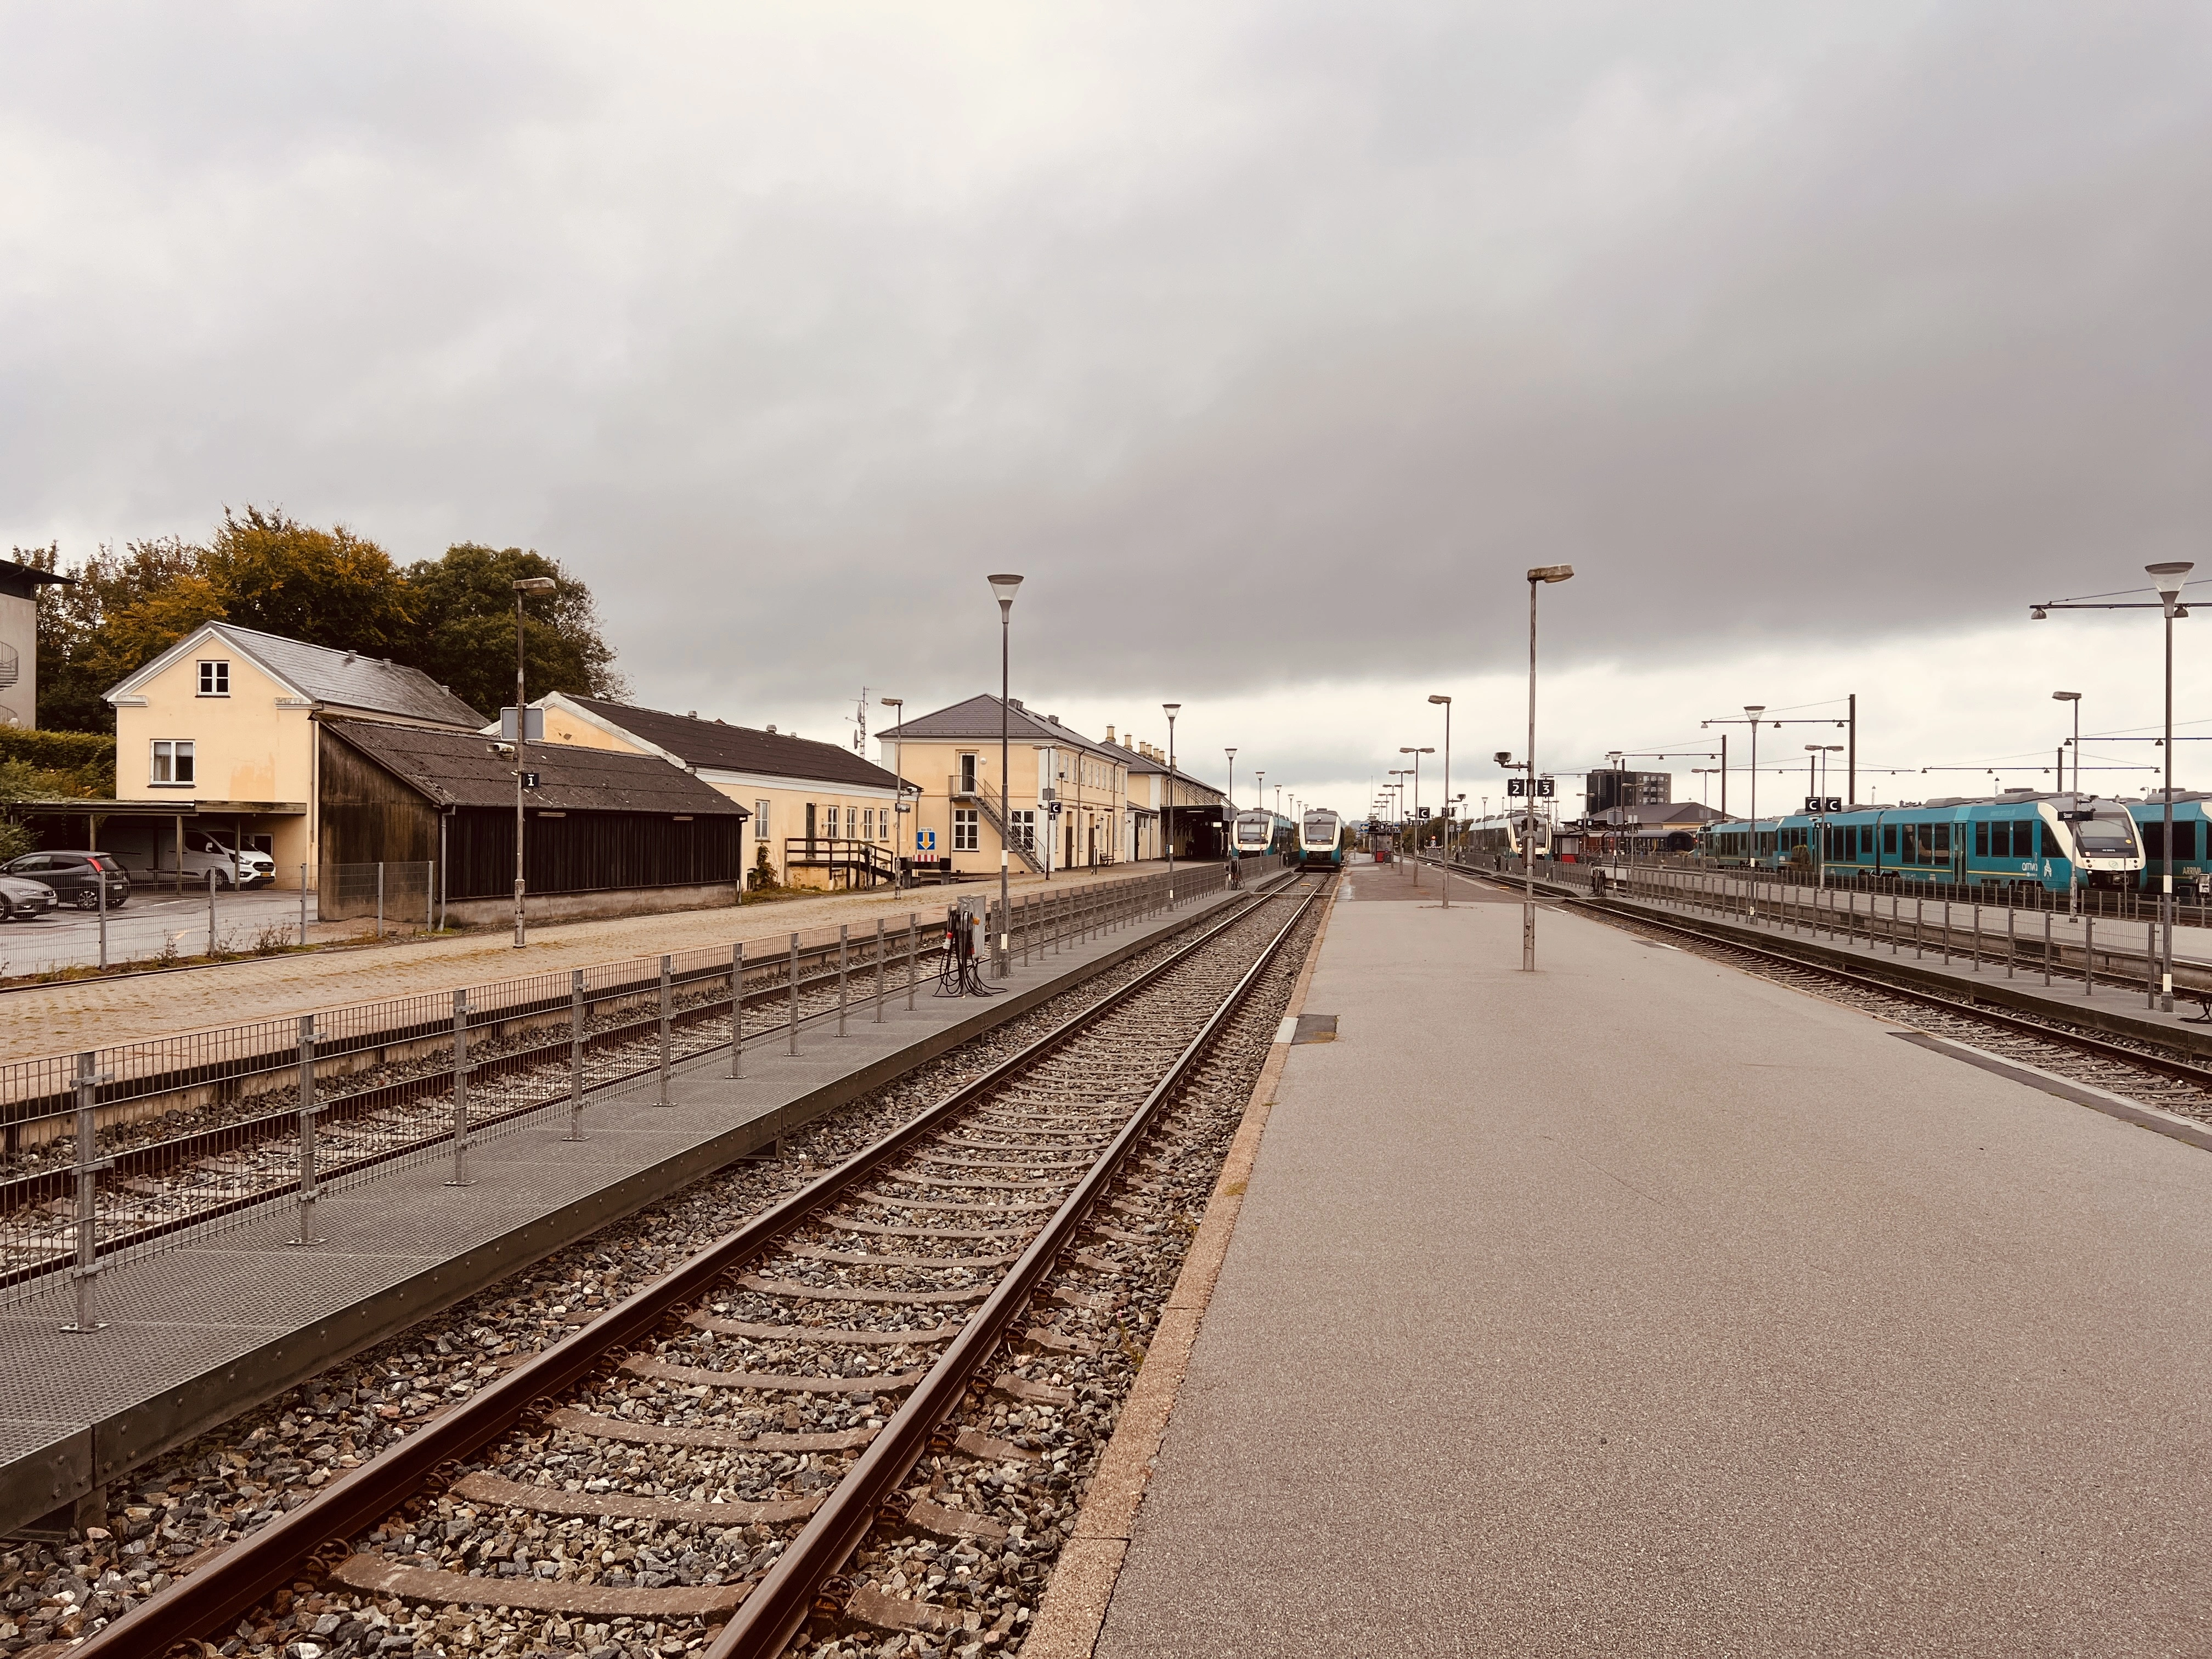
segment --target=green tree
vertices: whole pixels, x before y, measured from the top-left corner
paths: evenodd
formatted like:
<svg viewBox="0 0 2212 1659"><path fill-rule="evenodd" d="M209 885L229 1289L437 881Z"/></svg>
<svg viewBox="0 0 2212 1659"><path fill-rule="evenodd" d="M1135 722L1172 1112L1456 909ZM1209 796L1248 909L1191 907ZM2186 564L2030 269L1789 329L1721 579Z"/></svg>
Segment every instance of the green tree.
<svg viewBox="0 0 2212 1659"><path fill-rule="evenodd" d="M113 712L100 699L107 689L204 622L225 616L225 600L205 578L205 550L174 536L127 544L120 551L105 544L73 571L61 569L58 547L14 550L18 562L76 578L76 584L43 587L38 599L39 717L42 729L112 732Z"/></svg>
<svg viewBox="0 0 2212 1659"><path fill-rule="evenodd" d="M554 560L534 551L465 543L453 545L440 560L417 562L404 574L416 631L398 659L420 668L477 708L489 713L513 702L514 650L514 582L525 578L550 577L557 584L551 593L527 597L525 605L524 647L529 694L533 699L554 691L615 698L627 695L627 684L613 669L614 652L605 641L590 590Z"/></svg>
<svg viewBox="0 0 2212 1659"><path fill-rule="evenodd" d="M301 524L276 507L228 510L209 546L173 537L100 548L76 569L62 570L58 544L14 551L19 562L76 578L75 586L43 588L39 599L40 718L46 729L112 733L114 721L102 694L207 621L222 620L310 643L387 658L422 670L473 707L489 713L512 700L514 581L525 577L552 577L555 591L527 599L524 642L532 696L555 691L619 697L628 691L603 636L590 590L553 560L532 551L463 543L401 572L380 547L341 526L327 531Z"/></svg>
<svg viewBox="0 0 2212 1659"><path fill-rule="evenodd" d="M315 645L404 660L413 637L406 582L384 550L340 526L326 532L300 524L278 508L248 507L241 516L226 507L223 520L201 562L205 580L221 597L226 618L242 626Z"/></svg>

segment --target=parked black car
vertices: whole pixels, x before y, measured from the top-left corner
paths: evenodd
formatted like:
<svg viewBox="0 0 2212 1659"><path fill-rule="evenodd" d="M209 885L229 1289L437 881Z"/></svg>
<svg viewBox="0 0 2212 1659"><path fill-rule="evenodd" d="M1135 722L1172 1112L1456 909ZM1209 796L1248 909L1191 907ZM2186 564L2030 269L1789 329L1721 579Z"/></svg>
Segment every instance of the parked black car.
<svg viewBox="0 0 2212 1659"><path fill-rule="evenodd" d="M99 908L100 870L106 873L107 908L115 908L127 902L131 890L129 878L115 856L105 852L64 850L35 853L16 859L5 866L5 874L27 878L43 883L55 890L61 902L89 910Z"/></svg>
<svg viewBox="0 0 2212 1659"><path fill-rule="evenodd" d="M54 890L39 880L28 877L18 878L0 873L0 916L8 921L34 920L51 913L58 902Z"/></svg>

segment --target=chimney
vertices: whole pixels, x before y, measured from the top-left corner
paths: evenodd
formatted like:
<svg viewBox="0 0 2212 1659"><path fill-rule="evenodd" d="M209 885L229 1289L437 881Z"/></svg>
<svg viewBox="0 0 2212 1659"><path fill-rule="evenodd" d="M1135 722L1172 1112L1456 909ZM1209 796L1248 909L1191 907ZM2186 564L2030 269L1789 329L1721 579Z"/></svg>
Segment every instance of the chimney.
<svg viewBox="0 0 2212 1659"><path fill-rule="evenodd" d="M1115 744L1115 727L1110 723L1105 729L1105 741L1109 745Z"/></svg>

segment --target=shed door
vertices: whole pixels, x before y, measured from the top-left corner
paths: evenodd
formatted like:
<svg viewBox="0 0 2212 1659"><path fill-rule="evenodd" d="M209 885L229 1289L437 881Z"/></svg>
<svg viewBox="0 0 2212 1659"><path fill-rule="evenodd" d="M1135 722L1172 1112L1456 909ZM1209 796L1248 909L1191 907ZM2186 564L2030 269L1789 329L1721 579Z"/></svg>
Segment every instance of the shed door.
<svg viewBox="0 0 2212 1659"><path fill-rule="evenodd" d="M817 804L811 801L805 804L805 834L811 856L817 834Z"/></svg>

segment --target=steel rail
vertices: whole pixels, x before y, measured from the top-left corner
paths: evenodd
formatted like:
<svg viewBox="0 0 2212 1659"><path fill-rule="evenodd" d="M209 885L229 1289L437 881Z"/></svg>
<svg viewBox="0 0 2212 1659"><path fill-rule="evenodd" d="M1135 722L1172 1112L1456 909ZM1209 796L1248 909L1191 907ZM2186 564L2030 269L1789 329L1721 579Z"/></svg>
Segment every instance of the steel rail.
<svg viewBox="0 0 2212 1659"><path fill-rule="evenodd" d="M297 1109L285 1107L112 1153L113 1175L152 1174L199 1156L231 1151L245 1142L297 1138ZM360 1091L318 1094L318 1123L331 1123L451 1092L452 1066L440 1055L434 1069ZM471 1063L467 1077L471 1085L557 1063L564 1078L561 1090L540 1101L471 1121L472 1133L567 1099L566 1079L573 1052L570 1037L557 1040ZM76 1167L66 1165L0 1181L0 1213L75 1192ZM659 1031L658 1012L586 1033L585 1052L623 1047ZM325 1165L318 1178L325 1180L451 1140L449 1128L344 1165ZM674 1012L672 1030L729 1018L729 1003L719 999ZM658 1061L590 1085L587 1093L601 1094L658 1070ZM784 1001L791 988L782 981L744 994L747 1008ZM833 970L800 976L802 992L836 983ZM727 974L725 968L672 975L672 986ZM256 1202L291 1191L291 1182L258 1190L240 1202ZM835 1016L833 1005L800 1016L801 1026ZM628 988L586 1001L586 1008L634 994ZM912 957L917 964L941 951L941 945L918 946ZM781 1023L748 1036L748 1042L782 1035ZM193 1212L197 1219L236 1208L236 1201ZM684 1062L728 1048L723 1042L682 1058ZM0 1273L0 1285L20 1282L21 1269ZM903 951L885 960L886 969L902 965L908 958ZM62 1121L58 1115L18 1124Z"/></svg>
<svg viewBox="0 0 2212 1659"><path fill-rule="evenodd" d="M239 1150L243 1145L295 1139L298 1133L297 1110L284 1110L244 1119L113 1154L113 1173L159 1175L195 1157ZM99 1251L102 1261L118 1260L160 1239L281 1201L297 1192L296 1175L168 1218L102 1235ZM321 1120L340 1121L450 1092L453 1073L443 1070L325 1099ZM422 1156L451 1142L454 1133L449 1124L412 1139L318 1168L318 1182L325 1186L398 1160ZM573 1049L566 1040L480 1061L468 1072L471 1085L558 1063L565 1078ZM0 1215L73 1191L77 1173L72 1165L0 1183ZM472 1139L567 1102L566 1084L543 1097L471 1120ZM0 1291L68 1272L76 1258L65 1251L46 1261L0 1268ZM617 1048L658 1030L657 1015L587 1036L585 1049ZM586 1096L603 1095L655 1074L658 1060L589 1085ZM727 1003L712 1002L675 1013L672 1029L728 1018ZM787 983L747 994L747 1003L781 1002L789 993ZM829 1018L837 1012L832 1005L800 1016L802 1026ZM683 1056L676 1064L688 1063L727 1048L726 1042ZM835 972L800 979L802 990L834 981ZM761 1036L779 1036L787 1028L780 1024ZM937 951L916 950L916 962Z"/></svg>
<svg viewBox="0 0 2212 1659"><path fill-rule="evenodd" d="M706 1650L705 1659L773 1659L807 1620L820 1588L842 1568L960 1399L969 1384L1139 1140L1246 998L1323 890L1310 891L1146 1097L993 1292L981 1304L769 1572L738 1606L720 1635Z"/></svg>
<svg viewBox="0 0 2212 1659"><path fill-rule="evenodd" d="M1753 943L1680 921L1626 909L1570 891L1562 896L1565 902L1590 912L1669 933L1707 945L1735 951L1860 988L1893 996L2104 1058L2127 1062L2212 1091L2212 1069L2154 1051L2137 1049L2069 1026L2051 1024L2025 1016L1801 956L1772 942ZM1488 875L1476 874L1475 879L1490 880Z"/></svg>
<svg viewBox="0 0 2212 1659"><path fill-rule="evenodd" d="M1261 893L1156 965L1097 1000L803 1188L496 1381L424 1424L417 1432L340 1477L301 1506L234 1544L199 1569L80 1642L72 1651L86 1659L139 1659L184 1636L222 1627L284 1585L439 1478L441 1468L469 1455L515 1425L538 1400L572 1386L615 1351L646 1335L665 1319L708 1293L717 1281L850 1190L978 1098L1033 1068L1074 1037L1173 970L1277 896Z"/></svg>

